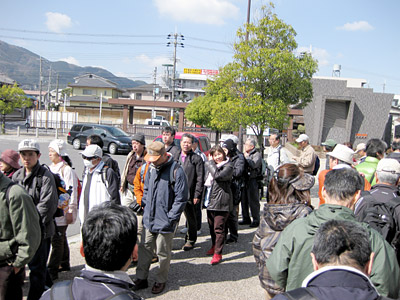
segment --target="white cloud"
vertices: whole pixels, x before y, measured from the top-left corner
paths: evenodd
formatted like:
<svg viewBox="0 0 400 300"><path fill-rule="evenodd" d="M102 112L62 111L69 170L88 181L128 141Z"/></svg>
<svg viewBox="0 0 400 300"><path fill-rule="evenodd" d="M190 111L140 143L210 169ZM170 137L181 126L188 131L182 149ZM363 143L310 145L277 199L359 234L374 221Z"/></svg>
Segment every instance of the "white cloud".
<svg viewBox="0 0 400 300"><path fill-rule="evenodd" d="M170 63L171 59L170 57L162 56L152 57L152 58L150 57L145 54L142 54L135 57L136 61L138 61L150 67L153 67L160 66L163 64Z"/></svg>
<svg viewBox="0 0 400 300"><path fill-rule="evenodd" d="M236 18L239 12L239 8L227 0L153 0L160 14L165 15L177 21L187 21L195 23L214 25L221 25L225 24L225 19Z"/></svg>
<svg viewBox="0 0 400 300"><path fill-rule="evenodd" d="M329 58L330 60L330 55L326 49L319 48L310 46L308 47L299 47L297 50L298 53L305 52L311 53L313 57L314 58L318 60L318 64L320 67L329 65L330 63Z"/></svg>
<svg viewBox="0 0 400 300"><path fill-rule="evenodd" d="M352 23L347 23L342 26L336 28L340 30L351 31L367 31L372 30L375 28L366 21L356 21Z"/></svg>
<svg viewBox="0 0 400 300"><path fill-rule="evenodd" d="M62 30L70 27L73 25L72 20L70 17L64 14L59 13L55 12L48 12L45 14L47 19L45 23L48 29L53 32L60 33L62 32Z"/></svg>
<svg viewBox="0 0 400 300"><path fill-rule="evenodd" d="M75 58L71 56L70 57L64 58L59 59L59 61L63 61L69 63L69 64L73 64L79 66L80 66L80 65L79 61Z"/></svg>

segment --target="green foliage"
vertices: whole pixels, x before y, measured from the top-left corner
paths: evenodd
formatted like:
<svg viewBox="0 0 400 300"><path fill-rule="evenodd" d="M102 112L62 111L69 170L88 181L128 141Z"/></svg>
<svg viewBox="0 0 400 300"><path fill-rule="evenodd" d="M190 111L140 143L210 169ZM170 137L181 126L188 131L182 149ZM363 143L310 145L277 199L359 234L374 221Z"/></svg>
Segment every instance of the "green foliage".
<svg viewBox="0 0 400 300"><path fill-rule="evenodd" d="M271 3L270 6L262 8L260 19L239 29L237 33L238 40L234 46L235 51L233 61L222 68L214 81L210 81L206 89L206 95L195 99L188 107L186 112L187 118L196 123L220 130L235 130L241 125L245 127L250 126L260 141L262 138L262 132L268 127L272 128L283 129L287 121L287 113L292 105L302 109L312 98L312 88L311 79L317 68L317 63L308 52L296 55L297 44L295 40L296 33L292 27L281 20L272 11L274 7ZM248 39L245 37L248 32Z"/></svg>

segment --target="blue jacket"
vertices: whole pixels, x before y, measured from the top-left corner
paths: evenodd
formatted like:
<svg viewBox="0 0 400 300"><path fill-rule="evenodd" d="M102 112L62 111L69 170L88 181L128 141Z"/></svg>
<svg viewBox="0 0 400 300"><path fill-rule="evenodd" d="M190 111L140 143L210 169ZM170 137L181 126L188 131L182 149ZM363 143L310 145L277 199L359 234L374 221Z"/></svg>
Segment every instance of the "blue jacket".
<svg viewBox="0 0 400 300"><path fill-rule="evenodd" d="M178 222L188 200L188 186L186 176L182 167L180 166L176 169L174 183L171 182L170 174L173 163L172 157L170 157L168 161L159 167L155 167L152 163L149 167L147 175L145 179L143 196L142 201L142 205L144 209L143 216L143 221L144 227L153 233L171 233L175 231L175 226Z"/></svg>

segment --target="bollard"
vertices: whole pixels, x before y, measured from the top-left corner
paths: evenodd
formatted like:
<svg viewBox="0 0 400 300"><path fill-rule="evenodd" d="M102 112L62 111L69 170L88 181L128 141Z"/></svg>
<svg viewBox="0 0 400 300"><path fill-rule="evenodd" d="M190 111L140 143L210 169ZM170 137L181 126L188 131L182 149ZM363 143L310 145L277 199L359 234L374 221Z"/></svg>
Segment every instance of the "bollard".
<svg viewBox="0 0 400 300"><path fill-rule="evenodd" d="M21 136L20 135L20 126L17 126L17 137Z"/></svg>
<svg viewBox="0 0 400 300"><path fill-rule="evenodd" d="M36 138L39 137L39 128L36 128L36 135L35 133Z"/></svg>
<svg viewBox="0 0 400 300"><path fill-rule="evenodd" d="M55 139L58 139L58 128L56 128L55 131Z"/></svg>

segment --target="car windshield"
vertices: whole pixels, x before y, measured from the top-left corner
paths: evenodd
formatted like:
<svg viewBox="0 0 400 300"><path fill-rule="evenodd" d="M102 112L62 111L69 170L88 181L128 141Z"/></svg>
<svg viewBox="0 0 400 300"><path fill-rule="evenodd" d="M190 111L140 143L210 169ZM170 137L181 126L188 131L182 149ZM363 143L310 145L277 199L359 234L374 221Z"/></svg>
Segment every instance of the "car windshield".
<svg viewBox="0 0 400 300"><path fill-rule="evenodd" d="M106 129L114 136L117 137L127 136L126 137L130 136L127 133L120 129L115 127L110 127Z"/></svg>

